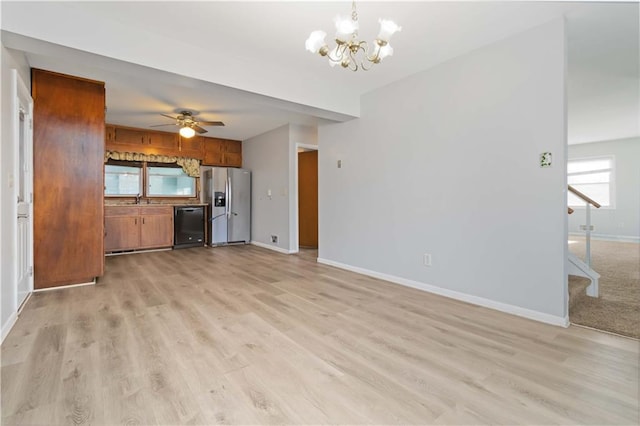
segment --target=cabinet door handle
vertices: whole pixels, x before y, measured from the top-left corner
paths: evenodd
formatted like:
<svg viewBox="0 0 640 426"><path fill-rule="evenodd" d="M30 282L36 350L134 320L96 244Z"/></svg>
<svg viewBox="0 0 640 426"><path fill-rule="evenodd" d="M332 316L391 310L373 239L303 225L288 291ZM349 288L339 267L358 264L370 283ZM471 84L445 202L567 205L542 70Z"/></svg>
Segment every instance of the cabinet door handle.
<svg viewBox="0 0 640 426"><path fill-rule="evenodd" d="M137 224L137 218L134 219L134 224Z"/></svg>
<svg viewBox="0 0 640 426"><path fill-rule="evenodd" d="M144 226L145 222L145 218L142 218L142 223Z"/></svg>

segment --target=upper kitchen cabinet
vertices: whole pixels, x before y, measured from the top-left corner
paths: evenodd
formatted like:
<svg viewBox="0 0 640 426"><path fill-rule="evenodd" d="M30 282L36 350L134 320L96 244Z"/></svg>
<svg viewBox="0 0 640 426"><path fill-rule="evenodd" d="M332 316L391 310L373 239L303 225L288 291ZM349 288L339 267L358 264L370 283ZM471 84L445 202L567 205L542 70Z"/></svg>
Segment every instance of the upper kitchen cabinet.
<svg viewBox="0 0 640 426"><path fill-rule="evenodd" d="M212 138L204 138L204 155L202 163L203 165L214 166L237 167L242 167L242 145L240 141L227 140Z"/></svg>
<svg viewBox="0 0 640 426"><path fill-rule="evenodd" d="M151 154L172 155L177 155L176 153L179 149L179 135L175 133L152 131L146 131L146 142L148 146L145 153Z"/></svg>
<svg viewBox="0 0 640 426"><path fill-rule="evenodd" d="M173 156L200 159L203 165L213 166L236 167L242 167L242 145L241 141L222 139L197 135L191 138L185 138L176 133L163 132L137 128L131 128L110 124L106 124L105 129L105 137L106 149L112 151Z"/></svg>
<svg viewBox="0 0 640 426"><path fill-rule="evenodd" d="M146 139L146 135L144 131L122 127L109 126L107 130L107 143L111 145L122 146L131 146L141 148L145 143Z"/></svg>
<svg viewBox="0 0 640 426"><path fill-rule="evenodd" d="M224 140L220 139L212 138L204 138L203 137L204 141L203 154L204 152L202 164L209 166L220 166L223 164Z"/></svg>
<svg viewBox="0 0 640 426"><path fill-rule="evenodd" d="M162 132L112 125L106 125L105 141L107 150L122 152L130 152L147 154L166 155L178 155L178 135L174 133Z"/></svg>
<svg viewBox="0 0 640 426"><path fill-rule="evenodd" d="M103 164L105 141L105 90L104 83L36 69L32 69L32 96L34 100L33 142L34 158L34 285L36 289L88 282L104 273L104 212L103 199L104 183Z"/></svg>
<svg viewBox="0 0 640 426"><path fill-rule="evenodd" d="M204 147L204 140L206 139L201 136L195 136L190 138L179 137L179 144L180 156L191 158L194 158L202 160L204 153L203 151Z"/></svg>
<svg viewBox="0 0 640 426"><path fill-rule="evenodd" d="M242 144L240 141L230 140L225 140L225 147L223 159L225 165L231 167L242 167Z"/></svg>

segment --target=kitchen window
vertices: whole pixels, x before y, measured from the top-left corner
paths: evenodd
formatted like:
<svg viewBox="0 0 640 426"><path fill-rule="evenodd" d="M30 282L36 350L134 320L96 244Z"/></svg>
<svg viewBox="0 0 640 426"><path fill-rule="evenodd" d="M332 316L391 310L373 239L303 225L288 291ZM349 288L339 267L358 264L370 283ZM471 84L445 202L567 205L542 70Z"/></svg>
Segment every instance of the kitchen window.
<svg viewBox="0 0 640 426"><path fill-rule="evenodd" d="M105 164L105 196L136 196L142 193L142 170L141 165L131 165Z"/></svg>
<svg viewBox="0 0 640 426"><path fill-rule="evenodd" d="M196 197L196 179L187 175L182 168L178 166L159 164L148 164L146 170L146 197Z"/></svg>
<svg viewBox="0 0 640 426"><path fill-rule="evenodd" d="M567 168L568 172L568 184L599 203L604 207L614 207L615 182L614 177L614 156L604 156L602 157L595 157L569 160ZM569 192L568 195L568 205L571 207L585 207L585 202L580 198Z"/></svg>

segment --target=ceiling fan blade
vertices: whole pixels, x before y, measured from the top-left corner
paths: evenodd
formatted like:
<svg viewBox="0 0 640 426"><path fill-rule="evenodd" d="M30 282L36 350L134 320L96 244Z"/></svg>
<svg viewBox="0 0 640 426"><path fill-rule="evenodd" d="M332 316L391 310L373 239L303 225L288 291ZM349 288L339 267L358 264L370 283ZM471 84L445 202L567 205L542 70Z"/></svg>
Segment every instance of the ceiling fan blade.
<svg viewBox="0 0 640 426"><path fill-rule="evenodd" d="M224 126L224 123L220 121L198 121L199 126L200 125L209 126Z"/></svg>
<svg viewBox="0 0 640 426"><path fill-rule="evenodd" d="M169 126L173 126L177 124L175 123L169 123L171 124L166 124L152 125L148 127L154 127Z"/></svg>
<svg viewBox="0 0 640 426"><path fill-rule="evenodd" d="M173 120L174 120L178 119L176 117L161 113L160 115L164 116Z"/></svg>
<svg viewBox="0 0 640 426"><path fill-rule="evenodd" d="M207 133L207 130L197 125L192 125L191 128L196 131L196 132L201 134L206 133Z"/></svg>

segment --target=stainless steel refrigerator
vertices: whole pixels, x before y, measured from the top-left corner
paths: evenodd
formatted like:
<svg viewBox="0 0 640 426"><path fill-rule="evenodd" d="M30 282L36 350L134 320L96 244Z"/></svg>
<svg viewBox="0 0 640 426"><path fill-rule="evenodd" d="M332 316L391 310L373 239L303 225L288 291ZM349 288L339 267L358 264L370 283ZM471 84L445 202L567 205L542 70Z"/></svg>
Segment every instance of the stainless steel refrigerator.
<svg viewBox="0 0 640 426"><path fill-rule="evenodd" d="M251 238L250 232L251 210L251 171L243 169L235 168L214 167L203 171L202 179L203 185L203 202L209 204L208 225L208 243L213 246L235 243L249 243Z"/></svg>

